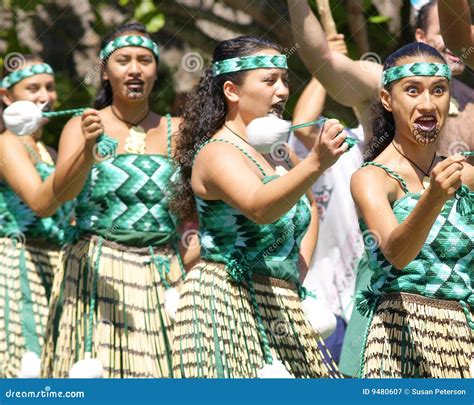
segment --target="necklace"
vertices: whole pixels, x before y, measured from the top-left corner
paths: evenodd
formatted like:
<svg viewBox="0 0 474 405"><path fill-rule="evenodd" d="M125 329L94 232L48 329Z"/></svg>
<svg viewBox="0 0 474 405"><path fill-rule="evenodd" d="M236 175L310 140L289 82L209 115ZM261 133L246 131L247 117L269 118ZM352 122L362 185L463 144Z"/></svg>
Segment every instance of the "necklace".
<svg viewBox="0 0 474 405"><path fill-rule="evenodd" d="M236 132L229 127L228 128L227 124L224 124L224 127L230 131L232 133L238 137L246 143L251 146L253 146L250 143Z"/></svg>
<svg viewBox="0 0 474 405"><path fill-rule="evenodd" d="M436 151L434 154L430 165L427 172L426 172L419 166L413 161L400 151L392 141L392 144L395 149L399 154L405 158L412 164L422 173L424 174L424 176L422 180L422 185L424 189L426 189L430 183L430 178L429 174L433 164L436 157Z"/></svg>
<svg viewBox="0 0 474 405"><path fill-rule="evenodd" d="M121 117L117 115L117 114L114 110L114 108L111 104L111 110L114 116L119 120L123 122L129 126L133 127L134 126L138 126L141 122L147 118L150 112L150 111L148 108L145 115L136 122L138 123L134 123L127 121Z"/></svg>
<svg viewBox="0 0 474 405"><path fill-rule="evenodd" d="M114 110L113 106L111 106L111 110L114 116L119 120L123 122L128 126L129 130L129 136L126 138L124 150L129 153L141 154L145 154L146 146L146 132L143 127L138 125L148 117L150 110L148 109L145 114L136 124L129 122L118 116Z"/></svg>

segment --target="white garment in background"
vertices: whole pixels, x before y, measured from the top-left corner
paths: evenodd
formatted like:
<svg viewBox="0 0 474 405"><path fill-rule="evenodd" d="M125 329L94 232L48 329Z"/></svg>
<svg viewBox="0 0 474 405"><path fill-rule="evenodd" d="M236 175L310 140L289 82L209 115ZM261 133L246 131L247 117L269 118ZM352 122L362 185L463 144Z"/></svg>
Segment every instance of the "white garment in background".
<svg viewBox="0 0 474 405"><path fill-rule="evenodd" d="M363 244L354 203L350 191L350 180L352 175L362 164L364 134L361 126L353 129L346 129L350 136L361 141L349 151L340 157L338 161L322 175L312 187L312 191L318 204L319 218L319 235L316 250L311 263L309 271L304 282L304 287L316 292L317 298L323 300L333 313L344 318L348 322L352 311L355 282L354 270L363 250ZM300 158L305 158L309 151L292 133L288 142Z"/></svg>

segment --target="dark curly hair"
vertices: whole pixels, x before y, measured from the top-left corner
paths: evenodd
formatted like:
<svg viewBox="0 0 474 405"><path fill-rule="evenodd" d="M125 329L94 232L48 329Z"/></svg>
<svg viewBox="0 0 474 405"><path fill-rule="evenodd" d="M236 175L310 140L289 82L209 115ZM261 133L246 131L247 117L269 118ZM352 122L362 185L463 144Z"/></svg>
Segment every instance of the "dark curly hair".
<svg viewBox="0 0 474 405"><path fill-rule="evenodd" d="M40 57L36 55L30 54L23 54L22 57L23 62L16 70L22 69L25 62L26 63L33 63L31 62L40 63L44 63L44 60ZM3 110L7 107L4 103L0 97L0 133L3 133L6 129L3 119ZM4 63L1 76L0 81L12 72Z"/></svg>
<svg viewBox="0 0 474 405"><path fill-rule="evenodd" d="M136 22L129 23L123 24L115 28L113 31L106 35L104 37L101 44L101 49L103 49L107 43L113 40L118 37L122 36L127 33L139 33L146 37L151 39L151 35L146 29L144 25ZM94 109L102 109L112 104L113 95L111 86L108 80L104 80L101 78L100 86L94 103ZM101 62L102 64L101 68L103 69L107 61Z"/></svg>
<svg viewBox="0 0 474 405"><path fill-rule="evenodd" d="M183 120L180 126L180 135L177 139L174 159L179 165L179 177L173 186L174 195L170 203L171 210L177 214L182 220L191 220L195 212L195 202L190 182L191 178L194 155L201 145L211 138L224 123L227 113L227 108L223 91L223 85L226 81L230 81L238 85L242 84L246 75L245 71L229 73L213 77L211 66L205 70L200 81L188 95L183 111ZM252 36L240 36L232 39L220 42L215 49L211 63L231 58L250 55L262 50L271 49L281 52L281 48L272 41Z"/></svg>
<svg viewBox="0 0 474 405"><path fill-rule="evenodd" d="M364 161L371 161L377 157L391 142L395 134L395 121L392 113L384 108L379 99L372 104L371 109L372 116L371 117L372 137L370 141L366 146L366 150L364 156ZM396 51L386 58L383 69L384 71L396 65L400 59L411 57L431 57L437 59L442 63L447 63L442 55L434 48L424 43L416 42L404 46ZM395 82L391 82L384 87L387 91L391 91L392 87Z"/></svg>

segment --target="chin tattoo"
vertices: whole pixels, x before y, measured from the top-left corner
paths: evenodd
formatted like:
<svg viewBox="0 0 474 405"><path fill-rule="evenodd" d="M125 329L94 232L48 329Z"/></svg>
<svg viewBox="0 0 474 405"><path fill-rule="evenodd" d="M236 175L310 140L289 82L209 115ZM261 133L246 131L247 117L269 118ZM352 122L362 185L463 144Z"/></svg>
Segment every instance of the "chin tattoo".
<svg viewBox="0 0 474 405"><path fill-rule="evenodd" d="M413 128L412 134L416 142L423 145L427 145L433 143L437 138L439 134L440 130L440 127L437 123L435 129L428 131L422 129L415 125Z"/></svg>

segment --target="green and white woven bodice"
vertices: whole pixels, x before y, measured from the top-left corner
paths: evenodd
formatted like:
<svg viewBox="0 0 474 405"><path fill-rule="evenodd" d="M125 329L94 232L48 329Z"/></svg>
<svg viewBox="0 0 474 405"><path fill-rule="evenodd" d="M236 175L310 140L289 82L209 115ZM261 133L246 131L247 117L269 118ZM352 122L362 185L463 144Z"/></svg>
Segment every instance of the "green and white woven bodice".
<svg viewBox="0 0 474 405"><path fill-rule="evenodd" d="M176 237L176 220L169 210L169 196L171 179L175 172L176 168L170 156L171 151L170 134L170 118L168 115L168 155L153 154L120 154L112 158L105 160L94 165L83 189L79 195L76 210L76 226L78 234L93 234L101 236L106 239L136 246L159 245L173 242Z"/></svg>
<svg viewBox="0 0 474 405"><path fill-rule="evenodd" d="M361 219L360 224L361 230L365 236L366 248L369 258L370 266L374 273L371 280L371 287L374 293L379 294L383 292L401 292L418 294L432 298L451 300L465 301L474 309L474 220L472 213L463 216L457 206L461 202L454 198L446 202L430 231L426 240L417 257L402 270L398 270L387 261L374 240L367 235L368 230L366 225ZM403 222L414 209L420 198L421 193L409 193L405 182L396 174L379 165L399 180L406 194L392 204L394 215L399 223ZM470 199L474 202L474 192L465 191Z"/></svg>
<svg viewBox="0 0 474 405"><path fill-rule="evenodd" d="M5 182L0 181L0 236L21 240L23 237L43 240L58 245L63 244L65 237L65 231L69 226L73 214L74 206L74 202L68 202L59 207L53 216L46 218L40 218L33 212ZM48 164L43 162L37 161L35 166L39 174L43 181L54 172L54 166Z"/></svg>
<svg viewBox="0 0 474 405"><path fill-rule="evenodd" d="M238 210L222 201L210 200L204 200L196 196L196 201L199 223L199 230L201 238L201 258L208 260L226 263L231 268L233 263L250 268L253 274L260 274L298 283L299 279L299 250L302 239L306 232L311 219L310 204L305 195L287 213L271 224L260 225L247 218ZM264 176L263 182L268 183L279 176L267 176L259 164L255 162ZM242 150L249 158L253 159Z"/></svg>

